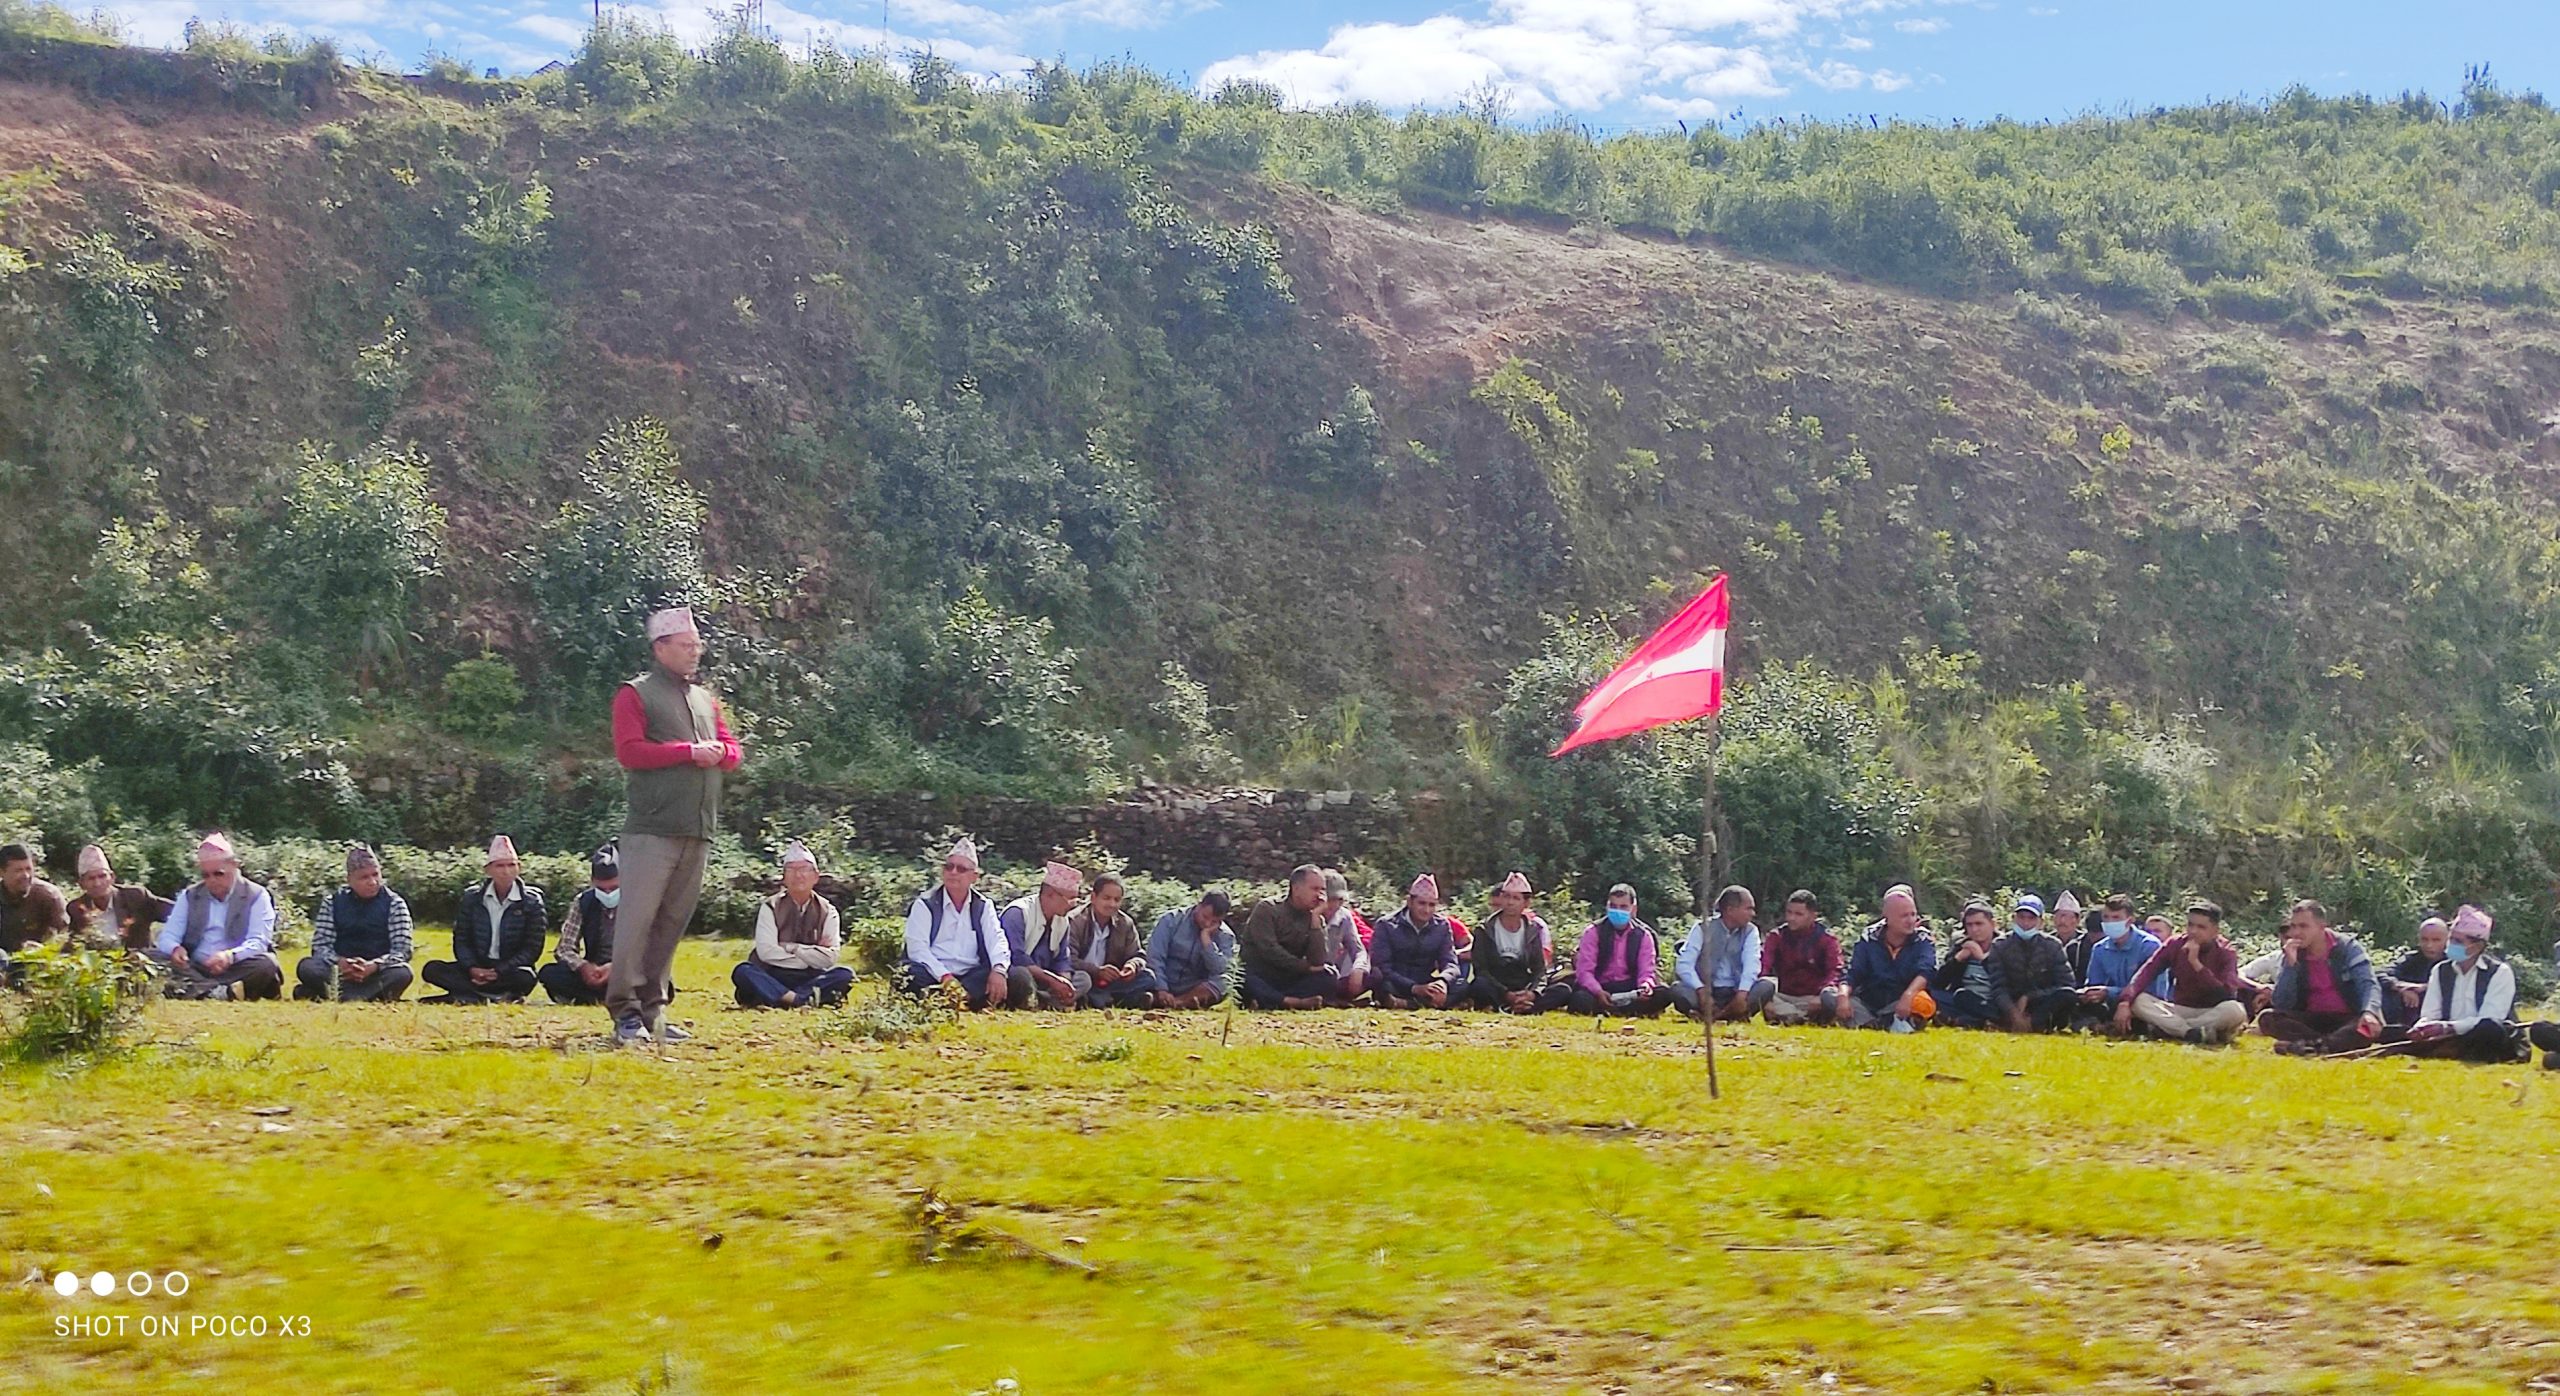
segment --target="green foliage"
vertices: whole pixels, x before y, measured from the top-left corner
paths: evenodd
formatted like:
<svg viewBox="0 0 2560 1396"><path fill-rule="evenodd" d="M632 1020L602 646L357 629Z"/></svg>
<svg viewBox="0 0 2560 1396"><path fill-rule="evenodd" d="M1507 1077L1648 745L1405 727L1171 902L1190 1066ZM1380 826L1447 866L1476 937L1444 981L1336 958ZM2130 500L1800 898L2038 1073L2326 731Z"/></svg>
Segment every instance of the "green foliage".
<svg viewBox="0 0 2560 1396"><path fill-rule="evenodd" d="M720 588L706 572L700 543L708 505L700 492L682 478L680 460L664 424L644 418L611 426L589 453L580 478L583 493L563 503L521 563L551 663L564 681L560 695L586 704L641 668L646 655L638 640L650 612L668 606L694 606L699 616L711 609Z"/></svg>
<svg viewBox="0 0 2560 1396"><path fill-rule="evenodd" d="M840 1008L825 1010L815 1033L862 1042L893 1044L923 1041L957 1026L963 1009L939 990L913 996L895 985L849 995Z"/></svg>
<svg viewBox="0 0 2560 1396"><path fill-rule="evenodd" d="M599 14L577 56L569 66L562 92L571 104L620 109L635 108L678 92L695 64L662 20L645 20L617 11Z"/></svg>
<svg viewBox="0 0 2560 1396"><path fill-rule="evenodd" d="M122 23L113 13L100 7L81 15L50 0L0 0L0 34L85 43L115 45L127 42Z"/></svg>
<svg viewBox="0 0 2560 1396"><path fill-rule="evenodd" d="M70 287L73 333L66 347L68 359L86 372L127 384L137 379L162 331L162 311L184 284L181 270L167 262L135 258L111 235L100 230L75 239L47 259L48 269Z"/></svg>
<svg viewBox="0 0 2560 1396"><path fill-rule="evenodd" d="M1903 875L1899 861L1917 824L1922 792L1893 765L1880 725L1861 691L1810 665L1774 664L1738 686L1720 722L1723 730L1718 762L1719 808L1733 840L1725 852L1732 880L1752 888L1763 904L1772 906L1797 887L1809 887L1835 908L1856 904Z"/></svg>
<svg viewBox="0 0 2560 1396"><path fill-rule="evenodd" d="M441 572L447 516L431 494L427 459L417 449L377 441L345 460L318 443L305 442L275 513L261 531L254 550L269 609L283 633L354 658L359 672L369 677L402 654L407 637L410 610L421 584Z"/></svg>
<svg viewBox="0 0 2560 1396"><path fill-rule="evenodd" d="M514 664L485 651L480 657L458 661L447 671L441 683L441 701L436 721L448 731L470 737L497 738L511 733L520 718L526 695Z"/></svg>
<svg viewBox="0 0 2560 1396"><path fill-rule="evenodd" d="M0 1060L28 1063L106 1056L123 1047L138 1026L152 993L153 978L147 962L129 952L75 949L41 943L11 956L14 993L0 1000Z"/></svg>
<svg viewBox="0 0 2560 1396"><path fill-rule="evenodd" d="M1546 754L1569 732L1572 707L1625 655L1628 646L1612 627L1597 621L1570 617L1553 621L1542 653L1513 670L1493 722L1496 751L1518 792L1514 864L1532 870L1533 881L1596 904L1611 884L1622 881L1635 887L1646 914L1658 924L1693 906L1703 814L1702 740L1693 727L1676 727L1593 746L1550 760Z"/></svg>

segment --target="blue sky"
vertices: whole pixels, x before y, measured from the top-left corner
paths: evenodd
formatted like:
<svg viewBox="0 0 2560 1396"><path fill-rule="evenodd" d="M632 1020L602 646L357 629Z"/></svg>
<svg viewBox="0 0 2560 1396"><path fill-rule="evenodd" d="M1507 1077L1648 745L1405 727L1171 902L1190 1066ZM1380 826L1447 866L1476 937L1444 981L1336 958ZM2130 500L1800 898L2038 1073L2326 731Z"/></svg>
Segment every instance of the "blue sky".
<svg viewBox="0 0 2560 1396"><path fill-rule="evenodd" d="M2062 117L2089 110L2270 94L2298 82L2324 92L2427 90L2450 96L2468 63L2488 62L2504 85L2560 95L2560 0L1860 0L1293 0L766 0L766 22L787 44L815 40L902 53L928 46L991 80L1014 76L1033 59L1130 58L1208 86L1233 75L1268 79L1301 106L1364 98L1391 109L1450 104L1487 82L1501 89L1523 119L1560 111L1611 129L1803 114L1957 119ZM590 10L587 0L109 0L132 40L169 44L191 16L335 37L352 56L410 68L432 47L474 64L519 72L573 52ZM691 41L714 24L704 3L614 6L663 20Z"/></svg>

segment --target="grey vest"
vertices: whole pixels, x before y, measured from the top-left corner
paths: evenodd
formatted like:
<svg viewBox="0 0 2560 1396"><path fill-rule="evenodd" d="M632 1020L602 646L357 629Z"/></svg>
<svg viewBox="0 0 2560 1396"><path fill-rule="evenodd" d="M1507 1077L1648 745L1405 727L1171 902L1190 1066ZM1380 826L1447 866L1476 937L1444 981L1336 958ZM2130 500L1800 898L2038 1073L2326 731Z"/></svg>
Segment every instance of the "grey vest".
<svg viewBox="0 0 2560 1396"><path fill-rule="evenodd" d="M716 830L722 771L688 764L649 770L627 770L627 815L623 833L710 839ZM641 702L645 739L651 742L682 743L715 741L718 721L714 700L703 686L683 683L655 668L628 683Z"/></svg>
<svg viewBox="0 0 2560 1396"><path fill-rule="evenodd" d="M250 910L265 893L264 888L235 873L233 891L223 902L225 911L223 933L229 943L236 945L242 941ZM183 901L184 915L176 919L179 926L178 942L192 955L196 953L208 928L203 915L203 908L212 898L200 881L189 889Z"/></svg>

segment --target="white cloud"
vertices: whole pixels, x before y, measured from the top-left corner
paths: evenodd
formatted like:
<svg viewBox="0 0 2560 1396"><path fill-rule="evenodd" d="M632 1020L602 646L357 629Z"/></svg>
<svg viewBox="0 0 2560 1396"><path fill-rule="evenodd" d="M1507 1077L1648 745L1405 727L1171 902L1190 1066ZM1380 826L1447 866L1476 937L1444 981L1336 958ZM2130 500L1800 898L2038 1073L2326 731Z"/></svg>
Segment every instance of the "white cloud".
<svg viewBox="0 0 2560 1396"><path fill-rule="evenodd" d="M1915 35L1928 35L1944 32L1950 25L1944 17L1930 16L1928 17L1901 20L1894 23L1893 28L1901 33Z"/></svg>
<svg viewBox="0 0 2560 1396"><path fill-rule="evenodd" d="M575 48L583 42L586 31L584 27L551 15L526 15L513 20L512 26L535 36L566 47Z"/></svg>
<svg viewBox="0 0 2560 1396"><path fill-rule="evenodd" d="M1885 70L1870 71L1835 60L1816 64L1804 55L1826 43L1852 53L1873 48L1863 35L1806 36L1804 27L1817 21L1858 22L1864 17L1912 8L1928 0L1491 0L1480 14L1446 13L1412 21L1340 24L1318 47L1262 50L1213 63L1199 77L1204 92L1238 77L1271 82L1291 104L1310 107L1359 100L1394 108L1450 105L1487 84L1504 92L1523 116L1559 109L1589 111L1631 103L1639 110L1684 119L1720 115L1733 100L1783 98L1791 76L1829 90L1897 90L1911 79ZM1945 22L1932 17L1918 22L1916 33L1936 32Z"/></svg>

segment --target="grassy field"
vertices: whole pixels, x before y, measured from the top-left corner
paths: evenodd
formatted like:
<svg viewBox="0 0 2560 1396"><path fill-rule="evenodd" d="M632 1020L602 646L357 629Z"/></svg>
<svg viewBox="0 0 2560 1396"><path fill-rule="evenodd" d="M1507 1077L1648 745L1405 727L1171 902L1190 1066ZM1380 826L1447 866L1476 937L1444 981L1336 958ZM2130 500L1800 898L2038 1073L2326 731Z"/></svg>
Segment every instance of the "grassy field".
<svg viewBox="0 0 2560 1396"><path fill-rule="evenodd" d="M2277 1060L2258 1042L2219 1054L2166 1045L1744 1028L1719 1042L1725 1099L1709 1101L1693 1026L1372 1015L1002 1016L899 1047L825 1037L822 1016L730 1012L706 992L679 1000L701 1040L660 1054L603 1051L600 1011L294 1005L161 1005L145 1050L86 1072L20 1072L0 1081L0 1259L14 1283L0 1299L0 1391L846 1391L1413 1390L2501 1392L2560 1388L2560 1222L2546 1174L2560 1131L2560 1078L2533 1069ZM61 1268L190 1272L186 1299L60 1298L43 1280ZM267 1317L268 1337L140 1336L143 1315ZM914 1215L928 1185L963 1216L931 1259ZM688 945L678 983L721 985L736 944ZM58 1336L65 1314L127 1316L125 1337Z"/></svg>

